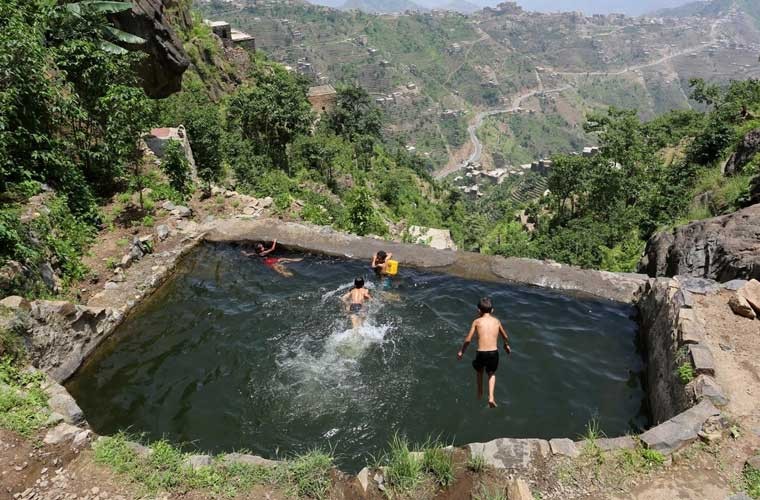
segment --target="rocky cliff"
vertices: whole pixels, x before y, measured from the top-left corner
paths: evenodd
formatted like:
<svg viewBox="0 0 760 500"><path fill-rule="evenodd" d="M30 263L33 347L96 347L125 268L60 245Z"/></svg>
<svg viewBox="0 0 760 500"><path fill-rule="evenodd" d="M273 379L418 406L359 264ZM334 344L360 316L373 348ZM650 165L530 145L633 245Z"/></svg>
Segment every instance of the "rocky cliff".
<svg viewBox="0 0 760 500"><path fill-rule="evenodd" d="M694 222L677 228L671 232L656 233L648 242L644 256L639 265L639 271L654 276L671 276L682 275L713 279L723 282L738 278L743 279L760 278L760 203L731 214Z"/></svg>
<svg viewBox="0 0 760 500"><path fill-rule="evenodd" d="M173 18L189 21L189 13L183 11L180 5L175 5L175 0L133 0L133 10L114 15L112 20L118 28L138 36L146 40L145 44L139 45L134 48L148 54L138 70L146 92L152 98L165 98L181 89L182 77L190 63L181 41L173 30L166 8L171 7L178 12Z"/></svg>

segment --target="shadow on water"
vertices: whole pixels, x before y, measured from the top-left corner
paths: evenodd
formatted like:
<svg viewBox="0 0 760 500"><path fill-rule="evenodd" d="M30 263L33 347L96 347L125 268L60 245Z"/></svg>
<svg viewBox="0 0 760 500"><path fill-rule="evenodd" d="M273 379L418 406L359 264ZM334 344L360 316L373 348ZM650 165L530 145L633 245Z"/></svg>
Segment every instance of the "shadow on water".
<svg viewBox="0 0 760 500"><path fill-rule="evenodd" d="M577 298L545 290L512 285L474 282L405 268L389 289L374 280L365 263L308 255L302 262L286 264L295 276L286 279L232 246L203 246L187 258L178 276L138 309L68 385L96 431L104 434L127 428L213 452L246 449L270 458L318 447L334 449L343 469L357 471L371 455L379 455L394 432L401 432L417 443L435 435L457 444L503 437L578 437L593 417L608 435L619 435L647 425L640 375L644 365L637 349L637 327L631 306ZM497 377L497 409L491 410L476 400L470 348L465 361L457 362L455 354L473 319L478 298L490 295L512 338L513 356L503 355ZM339 298L350 289L355 276L366 276L373 299L363 326L355 331Z"/></svg>

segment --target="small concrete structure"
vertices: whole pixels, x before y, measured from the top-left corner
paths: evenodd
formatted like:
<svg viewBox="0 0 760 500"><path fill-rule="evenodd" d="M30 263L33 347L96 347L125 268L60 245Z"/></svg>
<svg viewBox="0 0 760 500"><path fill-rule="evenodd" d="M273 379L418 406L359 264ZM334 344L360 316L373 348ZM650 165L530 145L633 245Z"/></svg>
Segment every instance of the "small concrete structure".
<svg viewBox="0 0 760 500"><path fill-rule="evenodd" d="M231 27L228 22L220 21L216 21L204 20L204 23L211 28L213 33L217 36L224 41L225 40L231 40Z"/></svg>
<svg viewBox="0 0 760 500"><path fill-rule="evenodd" d="M409 233L413 243L426 245L432 248L443 250L457 250L457 246L454 242L449 230L429 228L418 226L411 226L409 229Z"/></svg>
<svg viewBox="0 0 760 500"><path fill-rule="evenodd" d="M231 41L234 47L238 47L254 52L256 51L256 42L255 37L241 31L236 30L232 30L231 35Z"/></svg>
<svg viewBox="0 0 760 500"><path fill-rule="evenodd" d="M147 146L159 159L163 159L169 141L174 140L180 143L182 146L191 169L191 174L194 180L197 178L197 170L191 146L185 129L182 124L175 128L154 128L143 138Z"/></svg>
<svg viewBox="0 0 760 500"><path fill-rule="evenodd" d="M316 113L321 114L332 111L336 107L337 101L337 91L330 85L322 85L309 88L307 96L309 101L311 104L313 109Z"/></svg>
<svg viewBox="0 0 760 500"><path fill-rule="evenodd" d="M204 20L204 23L212 29L213 33L221 39L225 47L235 46L255 52L256 46L255 37L238 30L232 29L230 23L223 21L218 21Z"/></svg>

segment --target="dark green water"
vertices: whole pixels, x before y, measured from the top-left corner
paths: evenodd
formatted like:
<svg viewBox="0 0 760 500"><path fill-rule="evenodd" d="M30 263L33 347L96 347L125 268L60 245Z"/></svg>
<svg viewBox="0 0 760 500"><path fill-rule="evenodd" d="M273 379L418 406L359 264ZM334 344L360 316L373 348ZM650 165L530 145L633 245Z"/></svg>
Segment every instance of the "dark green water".
<svg viewBox="0 0 760 500"><path fill-rule="evenodd" d="M535 288L476 282L404 268L389 292L376 294L366 326L355 334L338 300L358 274L373 278L366 263L307 256L303 262L289 265L295 276L287 280L232 246L203 247L185 259L182 272L130 318L68 386L96 431L105 434L124 429L214 452L246 449L266 457L282 456L316 447L334 448L343 469L357 470L384 449L390 436L398 430L416 443L435 435L456 444L506 437L577 437L594 417L608 435L618 435L647 424L641 407L645 396L639 378L643 363L636 349L636 325L631 307L574 297ZM455 355L474 317L477 299L491 295L497 312L510 334L514 351L511 357L502 356L496 386L497 410L475 400L475 378L471 364L475 345L459 363Z"/></svg>

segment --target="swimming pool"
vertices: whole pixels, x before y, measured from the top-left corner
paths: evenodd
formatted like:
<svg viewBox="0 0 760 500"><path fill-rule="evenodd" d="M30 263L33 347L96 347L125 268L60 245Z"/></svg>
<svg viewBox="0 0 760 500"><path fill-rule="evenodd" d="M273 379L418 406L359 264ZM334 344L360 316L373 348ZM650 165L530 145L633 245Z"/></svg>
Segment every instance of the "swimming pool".
<svg viewBox="0 0 760 500"><path fill-rule="evenodd" d="M504 437L578 437L593 418L608 435L619 435L646 426L645 394L639 377L644 365L637 348L637 327L632 306L581 298L532 287L470 281L445 275L403 268L387 289L369 270L368 263L310 255L288 266L294 277L282 277L257 259L244 257L234 245L203 245L185 258L176 276L134 312L68 384L94 430L102 435L125 430L211 452L247 450L271 459L317 447L333 449L342 468L353 472L382 451L395 431L418 443L435 436L455 445ZM496 389L496 410L475 399L474 344L459 363L455 356L475 316L475 305L481 296L490 296L511 337L513 355L502 354ZM365 276L374 298L364 327L354 332L339 299L357 276Z"/></svg>

